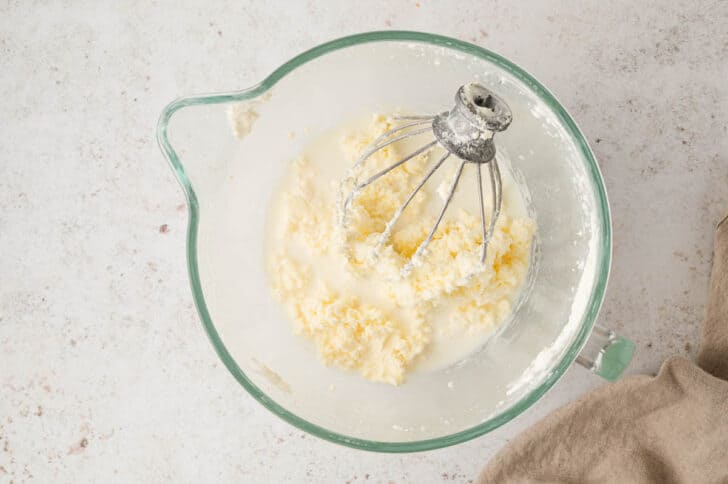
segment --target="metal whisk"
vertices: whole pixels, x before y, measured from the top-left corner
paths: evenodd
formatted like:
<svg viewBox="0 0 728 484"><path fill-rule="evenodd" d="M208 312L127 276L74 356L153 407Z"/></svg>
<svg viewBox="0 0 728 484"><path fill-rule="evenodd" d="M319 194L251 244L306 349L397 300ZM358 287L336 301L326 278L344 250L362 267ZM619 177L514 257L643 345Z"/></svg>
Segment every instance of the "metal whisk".
<svg viewBox="0 0 728 484"><path fill-rule="evenodd" d="M352 175L354 187L344 200L341 212L341 223L346 231L348 223L348 216L353 200L362 190L401 165L423 153L430 151L439 143L447 152L439 158L410 193L389 221L380 236L374 252L375 257L390 237L394 226L414 197L452 154L459 159L460 163L443 206L430 231L403 270L403 275L409 273L425 252L432 240L453 198L466 163L474 163L477 168L477 180L483 241L481 245L480 264L484 264L487 254L488 242L492 236L501 206L501 179L493 137L495 133L505 130L511 122L512 114L507 104L490 90L474 82L460 87L455 96L455 106L449 111L429 116L400 116L394 118L406 122L384 133L372 142L362 153L349 173L356 173L374 153L390 145L431 131L435 138L389 166L359 182L357 175ZM486 205L483 194L482 165L487 165L491 188L490 219L486 225Z"/></svg>

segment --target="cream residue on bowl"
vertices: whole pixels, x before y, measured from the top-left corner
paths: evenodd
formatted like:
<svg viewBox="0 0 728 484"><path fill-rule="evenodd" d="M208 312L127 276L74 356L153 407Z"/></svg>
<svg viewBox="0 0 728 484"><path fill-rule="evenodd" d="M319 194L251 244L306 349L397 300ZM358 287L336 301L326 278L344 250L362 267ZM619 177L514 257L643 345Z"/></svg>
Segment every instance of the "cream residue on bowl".
<svg viewBox="0 0 728 484"><path fill-rule="evenodd" d="M512 306L527 275L535 223L527 216L520 190L503 166L503 207L488 248L485 269L468 278L478 266L482 238L474 166L467 164L455 197L422 262L405 278L399 274L429 231L456 169L457 159L451 158L408 207L376 261L370 257L379 237L390 218L441 152L418 155L362 191L353 201L346 250L342 247L338 216L340 183L361 152L380 134L394 126L392 118L376 114L367 121L335 130L312 143L301 156L291 162L289 172L273 199L270 210L266 260L274 297L282 303L293 322L295 332L312 340L323 363L354 371L371 380L396 384L404 382L407 372L436 370L458 362L482 346L485 340L510 314ZM388 146L367 160L366 172L375 173L406 155L420 140L408 144Z"/></svg>
<svg viewBox="0 0 728 484"><path fill-rule="evenodd" d="M248 136L252 130L257 120L260 116L259 108L265 103L270 100L271 96L270 91L259 98L237 102L230 105L227 110L228 120L233 134L239 139L243 139Z"/></svg>

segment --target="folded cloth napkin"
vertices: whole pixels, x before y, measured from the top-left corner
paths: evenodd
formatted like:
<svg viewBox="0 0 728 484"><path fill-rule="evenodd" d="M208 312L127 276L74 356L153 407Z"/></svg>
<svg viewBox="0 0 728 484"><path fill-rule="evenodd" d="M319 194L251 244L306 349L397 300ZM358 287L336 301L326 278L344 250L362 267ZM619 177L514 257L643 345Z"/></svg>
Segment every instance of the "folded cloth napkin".
<svg viewBox="0 0 728 484"><path fill-rule="evenodd" d="M614 384L606 385L559 409L514 439L490 462L477 479L478 483L722 483L728 483L728 216L717 226L710 291L697 365L681 357L672 357L664 363L658 375L654 377L643 375L628 377Z"/></svg>

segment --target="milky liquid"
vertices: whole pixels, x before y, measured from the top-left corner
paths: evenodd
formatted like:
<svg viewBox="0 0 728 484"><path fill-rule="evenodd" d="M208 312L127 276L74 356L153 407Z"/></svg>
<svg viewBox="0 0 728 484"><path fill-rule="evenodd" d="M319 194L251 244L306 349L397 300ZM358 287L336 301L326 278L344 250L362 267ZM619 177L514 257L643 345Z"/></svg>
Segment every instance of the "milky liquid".
<svg viewBox="0 0 728 484"><path fill-rule="evenodd" d="M275 196L269 209L267 228L267 248L269 258L283 249L291 258L313 269L313 279L319 279L342 294L351 294L393 316L404 325L412 322L412 309L399 307L385 293L380 277L369 277L353 274L345 268L344 258L334 249L325 254L311 254L302 243L286 234L284 223L285 197ZM453 300L440 302L427 316L432 326L431 343L414 361L408 373L437 371L462 361L482 347L493 331L478 330L452 331L447 317L457 303ZM336 210L340 184L351 164L341 145L343 136L356 130L365 131L369 118L360 122L348 124L324 134L308 145L301 154L305 157L311 170L315 173L314 180L316 192L326 199L326 204ZM508 161L500 153L498 157L502 180L502 205L501 212L515 218L528 218L528 213L521 190L514 178ZM442 208L442 197L436 193L447 189L461 160L452 156L422 189L429 194L422 216L433 220ZM472 214L480 214L475 165L468 163L465 167L456 192L447 213L452 214L463 208ZM401 152L407 153L426 143L428 139L426 135L415 137L404 143ZM275 193L284 193L294 187L296 182L289 173ZM490 202L489 185L486 166L483 170L484 195L487 208ZM436 149L431 156L431 163L440 156Z"/></svg>

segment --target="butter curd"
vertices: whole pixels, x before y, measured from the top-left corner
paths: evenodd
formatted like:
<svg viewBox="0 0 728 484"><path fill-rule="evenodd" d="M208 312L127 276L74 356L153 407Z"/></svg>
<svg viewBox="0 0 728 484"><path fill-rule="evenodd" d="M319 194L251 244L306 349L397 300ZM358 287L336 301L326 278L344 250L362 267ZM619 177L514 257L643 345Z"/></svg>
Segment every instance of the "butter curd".
<svg viewBox="0 0 728 484"><path fill-rule="evenodd" d="M452 156L409 205L376 259L371 255L387 222L434 161L443 153L437 150L415 157L362 191L352 202L349 231L343 232L339 226L340 184L359 155L376 137L395 125L390 117L375 114L368 120L336 129L315 141L293 162L270 206L266 262L273 294L289 314L295 332L311 340L323 364L354 371L368 379L395 385L402 383L409 372L437 370L456 363L478 349L501 323L507 320L528 273L535 222L528 217L521 191L503 162L503 204L483 268L478 264L482 239L474 165L467 164L454 199L421 264L405 277L399 274L431 228L459 162ZM370 174L392 164L426 141L424 137L402 144L391 145L370 157L364 169Z"/></svg>

